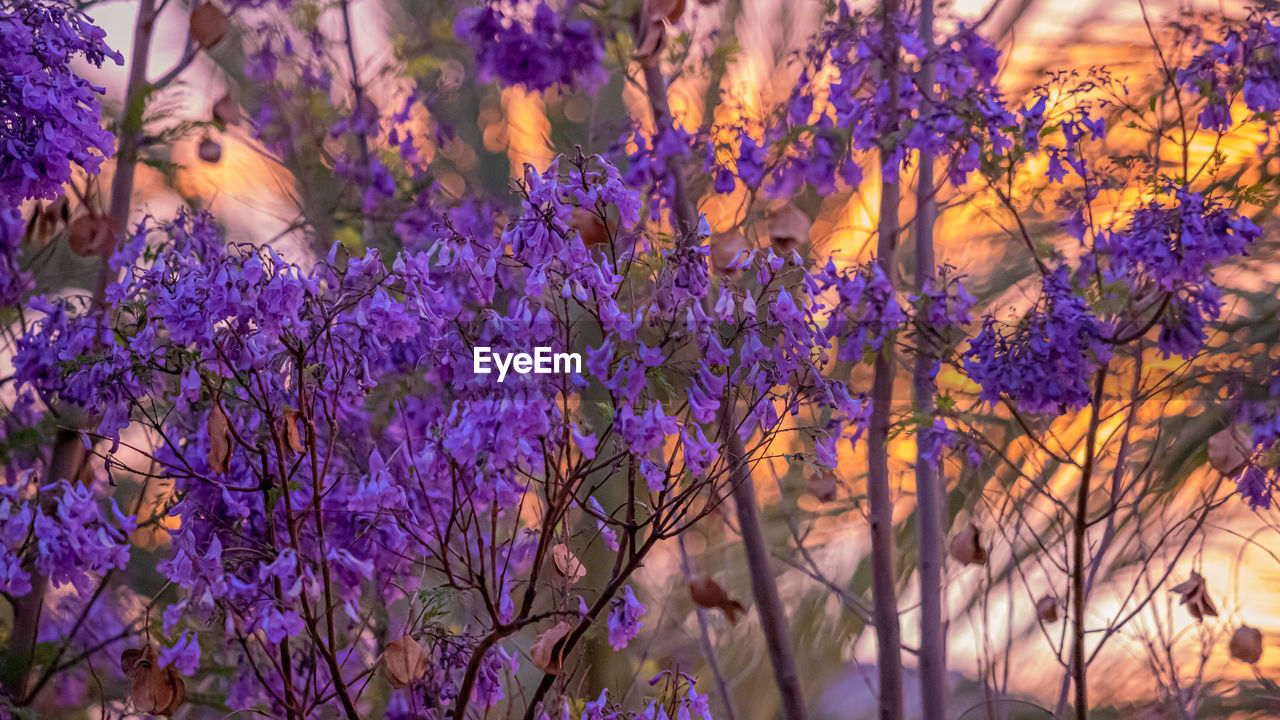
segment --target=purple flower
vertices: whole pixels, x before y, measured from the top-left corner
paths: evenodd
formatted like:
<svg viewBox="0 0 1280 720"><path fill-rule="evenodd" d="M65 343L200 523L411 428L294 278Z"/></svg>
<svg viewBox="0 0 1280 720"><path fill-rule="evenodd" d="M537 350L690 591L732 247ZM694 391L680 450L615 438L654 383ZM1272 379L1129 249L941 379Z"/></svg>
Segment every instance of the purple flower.
<svg viewBox="0 0 1280 720"><path fill-rule="evenodd" d="M638 602L630 586L624 586L619 597L615 599L607 622L609 643L614 650L622 650L638 635L642 625L640 618L645 610L645 606Z"/></svg>
<svg viewBox="0 0 1280 720"><path fill-rule="evenodd" d="M200 646L195 635L189 631L184 630L172 648L161 647L159 653L159 665L164 666L173 665L178 671L187 676L194 675L199 666L201 654Z"/></svg>
<svg viewBox="0 0 1280 720"><path fill-rule="evenodd" d="M740 133L739 154L737 160L738 177L748 186L753 188L757 187L763 182L764 174L765 148L759 144L747 132Z"/></svg>

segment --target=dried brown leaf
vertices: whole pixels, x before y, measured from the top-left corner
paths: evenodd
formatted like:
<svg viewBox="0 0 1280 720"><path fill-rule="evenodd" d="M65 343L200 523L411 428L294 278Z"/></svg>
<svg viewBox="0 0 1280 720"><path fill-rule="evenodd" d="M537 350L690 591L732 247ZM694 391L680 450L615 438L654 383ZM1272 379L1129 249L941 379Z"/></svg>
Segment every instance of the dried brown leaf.
<svg viewBox="0 0 1280 720"><path fill-rule="evenodd" d="M429 659L427 653L420 643L407 634L389 643L383 653L383 657L386 675L393 688L400 689L424 676L428 667Z"/></svg>
<svg viewBox="0 0 1280 720"><path fill-rule="evenodd" d="M219 400L215 398L213 407L207 421L207 433L210 439L210 445L208 460L211 469L218 474L225 474L228 470L233 448L232 437L230 430L229 420L222 408Z"/></svg>
<svg viewBox="0 0 1280 720"><path fill-rule="evenodd" d="M691 598L696 605L705 608L722 610L731 623L736 624L739 615L745 613L745 607L739 602L731 598L725 589L709 577L701 575L691 579L689 586Z"/></svg>
<svg viewBox="0 0 1280 720"><path fill-rule="evenodd" d="M1205 580L1198 572L1192 572L1188 580L1173 587L1171 591L1181 596L1181 604L1187 606L1189 612L1195 619L1200 620L1207 616L1218 616L1217 611L1208 592Z"/></svg>
<svg viewBox="0 0 1280 720"><path fill-rule="evenodd" d="M586 568L565 544L556 544L551 551L553 564L557 573L566 579L569 584L578 582L586 573Z"/></svg>
<svg viewBox="0 0 1280 720"><path fill-rule="evenodd" d="M555 675L559 673L563 666L564 642L571 629L569 622L562 621L538 636L530 648L530 656L534 666L546 674Z"/></svg>
<svg viewBox="0 0 1280 720"><path fill-rule="evenodd" d="M68 242L71 249L74 253L82 257L89 257L102 254L105 250L113 244L113 235L110 222L107 218L91 214L78 216L68 227Z"/></svg>
<svg viewBox="0 0 1280 720"><path fill-rule="evenodd" d="M211 3L205 2L195 8L191 15L189 28L191 37L201 49L207 50L218 44L225 36L228 29L228 21L226 13Z"/></svg>

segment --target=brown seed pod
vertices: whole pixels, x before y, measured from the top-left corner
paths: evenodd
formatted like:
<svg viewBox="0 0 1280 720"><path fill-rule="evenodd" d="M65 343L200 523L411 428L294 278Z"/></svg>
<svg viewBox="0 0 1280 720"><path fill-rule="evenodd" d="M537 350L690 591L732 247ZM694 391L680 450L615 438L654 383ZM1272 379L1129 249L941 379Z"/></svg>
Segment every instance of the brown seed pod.
<svg viewBox="0 0 1280 720"><path fill-rule="evenodd" d="M1056 622L1059 618L1058 603L1055 597L1046 595L1038 600L1036 604L1037 615L1042 622L1051 623Z"/></svg>
<svg viewBox="0 0 1280 720"><path fill-rule="evenodd" d="M985 565L988 560L987 552L982 546L977 528L970 522L954 536L950 544L950 554L957 560L966 565Z"/></svg>
<svg viewBox="0 0 1280 720"><path fill-rule="evenodd" d="M185 701L185 682L171 666L159 667L156 654L149 644L142 648L126 649L121 656L121 668L130 682L129 700L136 712L171 716Z"/></svg>
<svg viewBox="0 0 1280 720"><path fill-rule="evenodd" d="M1229 642L1229 654L1234 658L1250 664L1257 663L1261 656L1263 649L1263 638L1260 630L1246 625L1243 625L1235 630Z"/></svg>
<svg viewBox="0 0 1280 720"><path fill-rule="evenodd" d="M190 19L189 29L191 37L201 49L207 50L218 44L225 36L228 29L228 19L226 13L211 3L206 1L193 10Z"/></svg>
<svg viewBox="0 0 1280 720"><path fill-rule="evenodd" d="M82 257L88 257L100 255L113 245L113 235L110 222L107 218L92 214L79 216L68 225L68 242L71 249L74 253Z"/></svg>
<svg viewBox="0 0 1280 720"><path fill-rule="evenodd" d="M571 629L569 622L561 621L552 628L539 635L530 648L530 656L534 666L546 674L555 675L559 673L563 665L564 641Z"/></svg>
<svg viewBox="0 0 1280 720"><path fill-rule="evenodd" d="M296 411L287 411L282 420L284 435L285 445L294 452L299 454L303 452L304 448L298 428L299 413Z"/></svg>
<svg viewBox="0 0 1280 720"><path fill-rule="evenodd" d="M220 144L211 138L205 137L201 141L198 147L198 156L205 162L212 164L218 163L222 157L222 148Z"/></svg>
<svg viewBox="0 0 1280 720"><path fill-rule="evenodd" d="M693 578L689 584L690 595L694 603L700 607L711 609L719 609L724 613L731 623L736 624L738 617L745 612L744 606L739 602L731 598L725 589L709 577L701 575Z"/></svg>
<svg viewBox="0 0 1280 720"><path fill-rule="evenodd" d="M789 253L798 246L809 241L809 233L811 225L811 221L805 213L791 204L787 204L769 213L768 217L771 241L775 250L781 253Z"/></svg>
<svg viewBox="0 0 1280 720"><path fill-rule="evenodd" d="M578 582L586 573L586 569L578 559L565 544L558 544L552 547L552 558L554 567L557 573L571 584Z"/></svg>
<svg viewBox="0 0 1280 720"><path fill-rule="evenodd" d="M575 207L571 212L570 227L578 231L585 246L589 248L606 244L609 238L609 229L601 218L595 213L582 208Z"/></svg>
<svg viewBox="0 0 1280 720"><path fill-rule="evenodd" d="M744 235L736 229L731 229L724 232L713 234L710 238L710 263L713 271L720 275L737 276L741 274L741 268L730 269L728 267L740 254L750 250L750 246Z"/></svg>
<svg viewBox="0 0 1280 720"><path fill-rule="evenodd" d="M631 58L646 67L655 67L660 60L662 52L665 46L666 38L666 24L660 19L647 22L641 33L636 39L636 46Z"/></svg>
<svg viewBox="0 0 1280 720"><path fill-rule="evenodd" d="M383 656L386 677L395 689L402 688L425 675L429 662L427 654L421 644L408 635L404 635L398 639L389 643L384 651Z"/></svg>
<svg viewBox="0 0 1280 720"><path fill-rule="evenodd" d="M1239 425L1233 425L1211 436L1208 442L1208 456L1210 464L1215 470L1228 477L1233 477L1243 470L1248 461L1251 454L1251 439Z"/></svg>
<svg viewBox="0 0 1280 720"><path fill-rule="evenodd" d="M1172 588L1171 592L1181 595L1181 604L1187 607L1190 614L1197 620L1201 620L1207 616L1217 616L1218 614L1209 594L1205 580L1198 572L1192 572L1188 580Z"/></svg>
<svg viewBox="0 0 1280 720"><path fill-rule="evenodd" d="M229 94L222 96L212 107L212 115L213 121L221 127L232 125L239 123L241 119L241 115L239 107Z"/></svg>
<svg viewBox="0 0 1280 720"><path fill-rule="evenodd" d="M831 502L837 498L839 483L838 476L832 471L828 470L821 473L815 473L809 476L808 483L808 490L821 502Z"/></svg>
<svg viewBox="0 0 1280 720"><path fill-rule="evenodd" d="M676 23L683 14L686 5L685 0L644 0L643 16L651 22L662 21L669 23Z"/></svg>

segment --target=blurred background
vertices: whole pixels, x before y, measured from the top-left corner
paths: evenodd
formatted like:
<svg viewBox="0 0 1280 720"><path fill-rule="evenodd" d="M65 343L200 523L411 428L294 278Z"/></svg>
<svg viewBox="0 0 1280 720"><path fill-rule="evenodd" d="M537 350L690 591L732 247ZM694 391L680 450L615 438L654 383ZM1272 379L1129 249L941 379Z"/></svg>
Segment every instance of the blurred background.
<svg viewBox="0 0 1280 720"><path fill-rule="evenodd" d="M1201 402L1187 400L1144 411L1153 444L1157 421L1176 434L1168 474L1152 487L1142 523L1121 529L1117 550L1095 583L1090 623L1100 628L1134 608L1133 592L1202 572L1222 615L1199 624L1163 589L1109 641L1093 665L1091 690L1101 718L1146 712L1148 701L1192 681L1219 697L1203 717L1280 717L1264 683L1235 687L1234 681L1276 675L1280 654L1280 516L1232 499L1215 508L1187 548L1179 547L1195 509L1229 493L1203 466L1204 440L1214 429ZM431 89L431 112L415 105L409 120L438 192L460 199L474 190L500 196L525 161L542 168L558 152L603 152L616 145L631 122L649 123L643 91L617 73L596 93L550 91L544 95L477 82L469 49L453 37L454 4L429 0L354 0L352 7L360 75L380 108L398 108L412 92ZM320 129L316 152L281 158L263 147L242 124L219 130L205 126L216 100L230 94L251 116L260 103L246 75L245 43L224 43L201 57L153 103L148 132L175 134L177 142L156 145L138 174L134 215L169 216L182 202L212 209L235 240L269 243L301 262L334 242L359 243L323 152L324 116L294 118ZM976 523L992 556L985 567L949 563L946 572L953 706L965 718L1051 716L1064 676L1066 623L1038 621L1035 601L1046 595L1066 596L1054 566L1069 550L1054 514L1022 496L1017 483L986 466L950 469L953 519ZM757 479L802 676L818 717L871 718L875 708L874 639L865 619L870 578L861 484L865 461L853 453L841 457L837 498L824 501L798 470L780 461ZM939 4L949 22L984 19L983 31L1001 47L1005 96L1014 105L1051 71L1089 72L1103 66L1138 98L1160 72L1152 37L1167 41L1169 23L1198 24L1209 14L1243 15L1244 4L1122 0L999 0ZM671 86L672 112L687 128L741 119L755 122L791 91L797 73L790 59L822 21L822 3L791 0L723 0L707 6L691 2L678 27L693 49ZM657 555L640 575L646 604L644 664L622 666L605 647L588 653L591 678L637 693L654 673L672 663L699 675L707 670L681 561L713 575L736 597L750 597L747 574L729 521L715 516ZM988 201L959 189L943 197L938 231L939 259L956 267L983 304L1016 309L1030 301L1021 288L1033 269L1012 245ZM1225 331L1275 357L1279 274L1272 207L1260 207L1268 233L1253 257L1218 274L1228 288ZM878 187L876 163L868 163L862 186L824 198L805 195L794 200L814 221L806 249L810 260L865 261L873 253ZM735 625L711 613L708 628L740 720L775 717L778 703L754 614ZM914 438L891 444L903 586L901 618L907 648L917 643L911 575ZM159 18L148 76L160 76L182 57L189 8L174 2ZM1069 498L1075 474L1052 464L1012 429L1003 439L1010 458ZM129 56L137 3L114 0L90 8L112 46ZM1256 669L1227 657L1225 637L1241 622L1263 629L1266 651ZM1251 160L1260 138L1241 133L1192 143L1197 158L1220 152L1227 167ZM716 195L706 186L700 204L715 231L742 221L743 194ZM127 66L88 70L108 91L109 111L121 111ZM46 265L67 285L88 287L92 264L71 257ZM1050 429L1063 448L1079 449L1086 418L1068 414ZM1146 140L1122 127L1110 133L1107 150L1119 153ZM306 2L286 11L321 26L335 18ZM942 385L959 396L972 393L954 372L943 370ZM208 138L222 146L218 162L201 161L197 149ZM1050 240L1060 231L1048 220L1032 229ZM335 220L328 228L304 224L325 213ZM1032 201L1029 217L1051 205ZM905 405L910 383L897 384ZM98 184L109 187L110 163ZM1170 549L1182 550L1174 568Z"/></svg>

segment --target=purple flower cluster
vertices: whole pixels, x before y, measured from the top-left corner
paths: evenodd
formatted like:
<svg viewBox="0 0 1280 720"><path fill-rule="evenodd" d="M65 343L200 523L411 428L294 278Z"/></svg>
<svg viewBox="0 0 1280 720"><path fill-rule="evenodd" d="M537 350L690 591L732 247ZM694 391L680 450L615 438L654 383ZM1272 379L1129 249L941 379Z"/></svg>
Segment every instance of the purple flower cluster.
<svg viewBox="0 0 1280 720"><path fill-rule="evenodd" d="M120 65L124 59L105 45L105 33L70 5L52 0L27 0L0 8L0 65L6 69L0 81L0 207L16 205L29 198L55 198L71 177L73 163L91 174L96 173L103 157L113 154L113 136L101 126L101 110L98 97L103 91L72 71L71 63L79 58L99 67L108 57Z"/></svg>
<svg viewBox="0 0 1280 720"><path fill-rule="evenodd" d="M1084 299L1075 293L1065 267L1061 267L1043 277L1043 295L1039 306L1027 314L1011 332L1003 332L993 317L986 317L979 335L973 339L963 357L965 372L982 387L981 397L985 402L996 403L1002 395L1009 396L1023 412L1060 414L1086 405L1092 400L1091 377L1100 365L1109 359L1112 350L1106 342L1108 327L1092 313Z"/></svg>
<svg viewBox="0 0 1280 720"><path fill-rule="evenodd" d="M801 181L815 185L821 195L830 192L838 175L846 184L855 184L861 175L853 152L889 148L888 169L907 162L913 150L951 157L951 181L958 184L978 167L984 146L1001 155L1011 146L1005 131L1016 123L995 84L1000 53L973 30L963 25L934 48L935 79L932 86L926 88L918 67L927 50L912 19L901 18L893 38L898 49L896 94L890 92L885 59L888 51L884 27L877 19L851 13L842 2L837 17L827 22L807 54L806 64L788 104L786 123L781 123L771 139L779 140L784 132L800 136L788 149L778 171L776 195L792 193ZM837 79L827 88L813 81L831 74Z"/></svg>
<svg viewBox="0 0 1280 720"><path fill-rule="evenodd" d="M838 298L828 311L824 333L825 337L838 343L837 360L857 363L878 353L883 343L906 322L907 316L895 297L891 282L877 263L871 263L854 273L839 271L830 260L819 278L822 289L833 288Z"/></svg>
<svg viewBox="0 0 1280 720"><path fill-rule="evenodd" d="M727 467L713 423L731 389L747 402L739 433L773 433L802 406L817 407L830 421L823 431L828 455L836 438L856 438L866 424L867 402L821 374L828 347L818 295L845 281L808 275L795 257L753 251L738 259L742 282L713 284L704 247L647 248L637 238L642 202L617 169L596 157L525 168L519 209L499 233L479 211L422 209L403 221L413 230L415 248L386 261L376 252L342 258L337 244L328 258L305 270L268 248L229 244L208 214L183 212L170 222L146 221L111 261L123 277L106 291L116 311L106 325L72 299L37 301L44 316L22 335L14 365L19 393L82 408L100 418L99 434L116 439L130 422L145 424L159 439L152 458L175 486L170 554L158 569L183 594L163 611L166 657L188 669L201 659L188 633L217 619L226 636L257 634L266 639L232 682L229 702L238 707L279 706L282 679L254 677L251 666L278 663L281 646L309 647L313 609L333 602L339 616L335 652L360 647L361 597L377 592L390 607L421 590L423 564L447 574L455 588L484 588L490 563L504 580L491 590L496 623L520 620L519 577L532 571L537 537L513 511L542 489L548 469L562 465L585 475L601 457L630 458L649 492L705 503L685 490L723 477ZM503 383L473 371L472 347L510 353L534 346L580 347L583 332L595 336L582 373L508 376ZM439 629L429 686L438 704L457 691L481 635ZM500 645L489 650L475 679L472 703L497 703L515 657ZM853 318L868 345L882 325L865 316L893 295L843 288L831 313ZM621 648L640 631L643 607L628 588L604 618L613 644ZM575 504L613 548L621 541L619 513L588 494ZM583 209L617 224L615 247L587 247L574 219ZM603 416L566 411L587 387L607 403ZM662 372L687 379L686 394L654 391ZM627 272L659 292L621 293ZM318 667L318 683L331 683L330 669Z"/></svg>
<svg viewBox="0 0 1280 720"><path fill-rule="evenodd" d="M513 3L485 2L479 6L462 10L455 21L454 32L457 37L475 50L479 80L486 82L496 80L505 85L521 85L531 90L542 91L558 85L591 89L603 83L605 78L601 65L604 50L590 21L570 18L569 13L555 11L543 0L518 0Z"/></svg>
<svg viewBox="0 0 1280 720"><path fill-rule="evenodd" d="M1179 85L1202 96L1207 101L1198 118L1202 127L1217 132L1227 132L1233 125L1231 105L1238 92L1246 105L1254 113L1273 113L1280 110L1280 26L1275 25L1264 15L1258 12L1242 28L1231 29L1217 42L1209 43L1209 48L1194 57L1186 67L1179 69L1177 79Z"/></svg>
<svg viewBox="0 0 1280 720"><path fill-rule="evenodd" d="M7 307L17 304L31 287L31 274L22 269L19 256L24 236L24 224L20 211L16 208L8 208L0 207L0 307Z"/></svg>
<svg viewBox="0 0 1280 720"><path fill-rule="evenodd" d="M1124 231L1098 234L1093 261L1105 258L1104 278L1109 282L1123 282L1138 296L1146 288L1155 288L1169 296L1160 317L1159 347L1167 355L1176 354L1189 359L1204 346L1206 324L1218 317L1221 305L1220 292L1212 280L1212 270L1230 258L1242 255L1261 237L1262 230L1248 218L1199 193L1179 187L1172 189L1170 205L1154 200L1134 212Z"/></svg>
<svg viewBox="0 0 1280 720"><path fill-rule="evenodd" d="M1238 493L1253 509L1270 509L1274 493L1280 485L1280 364L1272 364L1265 382L1265 394L1252 399L1242 399L1243 393L1238 389L1233 393L1239 401L1237 420L1251 429L1250 457L1245 466L1235 477Z"/></svg>
<svg viewBox="0 0 1280 720"><path fill-rule="evenodd" d="M124 516L113 499L109 500L110 516L103 515L99 500L88 487L63 480L40 488L29 473L27 477L12 485L0 485L0 590L14 596L22 596L31 591L31 569L48 577L54 586L71 584L81 597L94 592L94 580L91 575L99 576L113 569L123 569L129 557L129 535L136 527L133 516ZM29 548L34 549L32 569L22 565Z"/></svg>
<svg viewBox="0 0 1280 720"><path fill-rule="evenodd" d="M623 588L619 596L614 602L608 618L608 638L610 646L616 650L624 649L630 641L638 635L642 626L640 619L645 610L645 606L637 600L631 588L628 586Z"/></svg>

